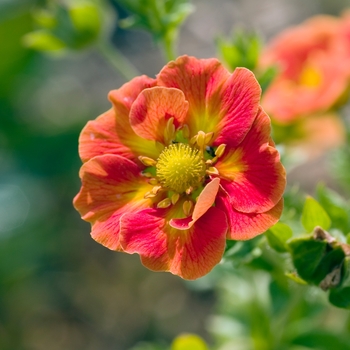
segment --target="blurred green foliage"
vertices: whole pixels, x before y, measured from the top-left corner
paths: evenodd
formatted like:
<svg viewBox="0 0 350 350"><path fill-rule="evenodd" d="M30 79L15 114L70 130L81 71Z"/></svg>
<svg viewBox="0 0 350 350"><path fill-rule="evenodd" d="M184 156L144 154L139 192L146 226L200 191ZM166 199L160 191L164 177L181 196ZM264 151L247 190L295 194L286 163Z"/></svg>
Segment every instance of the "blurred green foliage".
<svg viewBox="0 0 350 350"><path fill-rule="evenodd" d="M262 71L259 67L259 60L263 44L260 36L256 33L252 33L242 29L237 29L232 32L230 39L219 36L216 40L216 45L219 56L231 71L233 71L238 67L244 67L249 69L254 72L263 92L265 91L277 74L277 68L273 66L267 68Z"/></svg>
<svg viewBox="0 0 350 350"><path fill-rule="evenodd" d="M68 49L74 50L83 48L91 44L97 40L101 30L102 16L98 1L90 0L61 1L63 2L52 1L48 1L46 7L36 7L32 12L34 22L38 28L28 33L23 36L23 41L26 46L32 49L47 52L59 52Z"/></svg>
<svg viewBox="0 0 350 350"><path fill-rule="evenodd" d="M129 17L120 21L119 24L123 29L141 28L150 32L153 36L155 40L161 44L164 50L167 60L175 59L175 42L177 38L180 26L191 12L193 11L193 7L188 0L113 0L119 5L126 9L130 13Z"/></svg>

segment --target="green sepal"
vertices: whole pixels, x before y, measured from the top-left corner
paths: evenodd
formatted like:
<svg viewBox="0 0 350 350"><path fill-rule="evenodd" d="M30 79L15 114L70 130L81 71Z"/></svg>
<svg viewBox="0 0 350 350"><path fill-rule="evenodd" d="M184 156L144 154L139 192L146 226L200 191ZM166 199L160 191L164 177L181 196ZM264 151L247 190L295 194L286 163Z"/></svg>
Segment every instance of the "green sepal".
<svg viewBox="0 0 350 350"><path fill-rule="evenodd" d="M337 267L340 265L345 257L345 253L340 245L336 243L330 243L325 240L316 239L312 236L307 236L305 237L300 237L290 240L288 244L290 249L292 260L299 276L309 283L319 285L326 277L330 273Z"/></svg>
<svg viewBox="0 0 350 350"><path fill-rule="evenodd" d="M331 221L328 215L321 205L317 201L311 197L307 197L304 206L301 218L301 222L303 226L307 232L312 232L316 226L319 226L326 230L330 229Z"/></svg>
<svg viewBox="0 0 350 350"><path fill-rule="evenodd" d="M287 240L288 240L292 237L293 233L291 228L287 225L279 222L273 226L265 232L265 235L270 246L276 251L281 253L286 252L289 250L287 245L286 244Z"/></svg>

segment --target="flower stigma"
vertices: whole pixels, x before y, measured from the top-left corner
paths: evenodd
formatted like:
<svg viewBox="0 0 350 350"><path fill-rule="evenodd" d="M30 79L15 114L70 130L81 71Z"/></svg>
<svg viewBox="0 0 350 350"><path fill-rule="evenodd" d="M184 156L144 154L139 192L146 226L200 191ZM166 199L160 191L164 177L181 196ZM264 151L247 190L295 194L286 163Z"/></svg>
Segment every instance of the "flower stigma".
<svg viewBox="0 0 350 350"><path fill-rule="evenodd" d="M193 148L186 144L180 143L172 144L165 148L159 157L156 166L156 172L158 181L163 187L181 194L190 188L196 188L201 185L206 173L206 165L202 158L201 154L198 150Z"/></svg>

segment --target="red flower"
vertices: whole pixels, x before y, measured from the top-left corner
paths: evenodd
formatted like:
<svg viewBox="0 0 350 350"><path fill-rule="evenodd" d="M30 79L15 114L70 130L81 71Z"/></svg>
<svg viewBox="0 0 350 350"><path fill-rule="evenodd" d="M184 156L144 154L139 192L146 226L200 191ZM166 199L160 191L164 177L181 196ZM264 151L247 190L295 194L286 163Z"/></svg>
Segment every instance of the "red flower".
<svg viewBox="0 0 350 350"><path fill-rule="evenodd" d="M118 90L111 91L109 95L113 108L93 121L88 122L80 135L79 152L84 163L80 172L83 186L73 202L83 219L91 223L93 238L110 249L139 254L144 265L154 271L169 271L186 279L195 279L208 273L221 259L224 252L226 239L249 239L261 233L278 221L283 207L282 196L285 185L285 172L270 137L270 120L259 105L260 88L253 74L245 68L236 69L232 75L215 59L199 60L193 57L183 56L165 66L155 80L144 76L133 79Z"/></svg>
<svg viewBox="0 0 350 350"><path fill-rule="evenodd" d="M273 120L280 124L290 124L305 116L327 112L332 107L339 102L346 91L349 81L349 67L350 49L346 55L345 46L348 50L350 46L346 37L345 20L329 16L317 16L297 26L286 30L276 37L266 49L262 56L261 61L261 66L277 65L279 70L277 76L264 94L262 105L271 116Z"/></svg>

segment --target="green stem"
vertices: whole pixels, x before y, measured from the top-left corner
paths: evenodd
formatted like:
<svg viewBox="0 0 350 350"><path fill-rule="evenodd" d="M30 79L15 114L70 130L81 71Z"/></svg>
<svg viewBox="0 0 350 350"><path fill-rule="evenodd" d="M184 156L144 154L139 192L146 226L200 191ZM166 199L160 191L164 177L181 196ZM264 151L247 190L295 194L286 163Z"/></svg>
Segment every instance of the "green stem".
<svg viewBox="0 0 350 350"><path fill-rule="evenodd" d="M163 50L163 53L167 61L170 61L175 60L176 56L175 50L174 47L174 41L172 36L170 35L165 35L161 40L161 46Z"/></svg>
<svg viewBox="0 0 350 350"><path fill-rule="evenodd" d="M98 44L97 47L100 54L119 72L126 80L130 80L136 76L140 75L140 74L134 65L132 65L124 55L114 46L109 42L105 40L101 40Z"/></svg>

